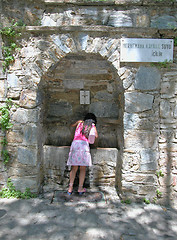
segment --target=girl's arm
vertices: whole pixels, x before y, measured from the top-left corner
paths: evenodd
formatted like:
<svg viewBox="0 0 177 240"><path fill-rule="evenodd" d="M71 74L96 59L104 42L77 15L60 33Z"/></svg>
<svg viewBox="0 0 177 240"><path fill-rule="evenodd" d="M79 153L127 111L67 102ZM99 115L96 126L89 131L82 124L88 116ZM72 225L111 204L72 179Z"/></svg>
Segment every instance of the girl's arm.
<svg viewBox="0 0 177 240"><path fill-rule="evenodd" d="M95 137L98 138L98 133L95 125Z"/></svg>
<svg viewBox="0 0 177 240"><path fill-rule="evenodd" d="M73 124L71 124L71 127L75 127L76 126L81 122L83 121L81 120L79 120Z"/></svg>

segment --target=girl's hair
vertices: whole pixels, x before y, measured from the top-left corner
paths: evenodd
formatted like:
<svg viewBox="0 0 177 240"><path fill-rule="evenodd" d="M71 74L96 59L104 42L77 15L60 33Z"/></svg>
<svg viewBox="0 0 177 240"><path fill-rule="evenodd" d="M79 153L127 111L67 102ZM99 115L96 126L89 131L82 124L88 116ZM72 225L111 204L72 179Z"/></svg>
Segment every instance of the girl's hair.
<svg viewBox="0 0 177 240"><path fill-rule="evenodd" d="M90 131L92 127L93 122L96 126L97 121L96 116L92 113L87 113L84 118L84 122L82 130L82 134L86 136L87 139L89 136Z"/></svg>

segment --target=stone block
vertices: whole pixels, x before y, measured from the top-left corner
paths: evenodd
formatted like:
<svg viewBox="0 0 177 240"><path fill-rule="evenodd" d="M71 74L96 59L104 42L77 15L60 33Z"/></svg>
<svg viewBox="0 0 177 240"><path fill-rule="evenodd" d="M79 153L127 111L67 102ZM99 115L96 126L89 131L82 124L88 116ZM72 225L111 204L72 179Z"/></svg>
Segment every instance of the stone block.
<svg viewBox="0 0 177 240"><path fill-rule="evenodd" d="M157 161L158 155L157 151L149 149L144 149L146 150L141 150L140 153L141 157L141 161L140 170L143 171L156 170L157 168Z"/></svg>
<svg viewBox="0 0 177 240"><path fill-rule="evenodd" d="M61 40L59 36L55 36L53 37L53 41L64 53L68 53L72 51L71 50L66 44L67 43L67 39L63 39L64 41Z"/></svg>
<svg viewBox="0 0 177 240"><path fill-rule="evenodd" d="M20 162L22 164L30 166L34 166L35 167L37 163L37 150L35 149L23 147L18 147L18 162Z"/></svg>
<svg viewBox="0 0 177 240"><path fill-rule="evenodd" d="M4 80L0 80L0 98L4 98L5 96L5 81Z"/></svg>
<svg viewBox="0 0 177 240"><path fill-rule="evenodd" d="M87 47L87 43L89 39L89 35L84 33L82 33L79 35L79 39L81 50L83 50L84 51Z"/></svg>
<svg viewBox="0 0 177 240"><path fill-rule="evenodd" d="M6 75L3 71L3 61L0 61L0 79L4 79L6 76Z"/></svg>
<svg viewBox="0 0 177 240"><path fill-rule="evenodd" d="M38 122L39 118L38 114L38 110L24 109L19 108L13 113L12 117L13 121L14 121L18 123L24 123L31 122L35 123Z"/></svg>
<svg viewBox="0 0 177 240"><path fill-rule="evenodd" d="M64 83L63 84L66 89L79 89L79 90L84 88L84 82L81 80L76 81L78 80L66 80L62 82Z"/></svg>
<svg viewBox="0 0 177 240"><path fill-rule="evenodd" d="M148 116L143 118L139 118L141 117L137 114L135 113L124 113L124 120L123 118L124 124L124 129L131 129L148 130L153 130L154 128L154 123L152 123L151 119L148 119Z"/></svg>
<svg viewBox="0 0 177 240"><path fill-rule="evenodd" d="M109 101L113 100L113 95L109 93L106 91L98 91L94 97L95 98L102 101L107 101L105 100Z"/></svg>
<svg viewBox="0 0 177 240"><path fill-rule="evenodd" d="M167 118L172 117L172 114L170 102L166 100L162 100L160 103L160 116L163 118Z"/></svg>
<svg viewBox="0 0 177 240"><path fill-rule="evenodd" d="M121 11L113 11L109 17L108 23L107 24L108 26L117 27L132 27L133 25L131 17L127 14Z"/></svg>
<svg viewBox="0 0 177 240"><path fill-rule="evenodd" d="M31 177L25 176L23 177L13 177L11 178L12 182L17 190L19 190L23 192L27 189L25 188L30 188L31 192L37 193L39 189L38 188L37 181L36 177Z"/></svg>
<svg viewBox="0 0 177 240"><path fill-rule="evenodd" d="M19 87L19 80L17 76L16 76L14 72L12 73L7 74L7 79L8 87L17 88Z"/></svg>
<svg viewBox="0 0 177 240"><path fill-rule="evenodd" d="M177 27L177 21L175 17L173 16L168 15L165 15L161 16L156 16L151 19L151 26L152 28L165 29L173 29Z"/></svg>
<svg viewBox="0 0 177 240"><path fill-rule="evenodd" d="M9 88L7 93L7 97L12 99L16 99L15 100L20 98L21 90L21 88Z"/></svg>
<svg viewBox="0 0 177 240"><path fill-rule="evenodd" d="M11 64L9 70L10 68L10 72L11 71L19 70L22 69L21 62L19 59L15 59L15 60L12 65Z"/></svg>
<svg viewBox="0 0 177 240"><path fill-rule="evenodd" d="M23 141L23 137L21 132L19 131L9 131L7 134L7 139L8 143L16 143L14 144L18 143L22 143Z"/></svg>
<svg viewBox="0 0 177 240"><path fill-rule="evenodd" d="M29 108L33 108L35 107L37 103L36 100L37 94L36 92L31 90L26 89L21 92L20 100L19 102L21 107Z"/></svg>
<svg viewBox="0 0 177 240"><path fill-rule="evenodd" d="M159 70L157 68L151 67L145 67L141 66L137 72L135 78L135 89L144 90L158 90L160 87L161 76Z"/></svg>
<svg viewBox="0 0 177 240"><path fill-rule="evenodd" d="M161 97L164 98L170 98L175 97L176 91L177 93L177 83L169 80L168 82L162 82L161 87Z"/></svg>
<svg viewBox="0 0 177 240"><path fill-rule="evenodd" d="M127 131L124 135L124 147L125 149L134 150L139 150L149 148L156 149L157 146L158 136L156 132L150 131L133 130L131 131Z"/></svg>
<svg viewBox="0 0 177 240"><path fill-rule="evenodd" d="M29 145L33 144L37 144L37 139L38 135L37 126L33 124L34 125L25 125L24 130L24 144Z"/></svg>
<svg viewBox="0 0 177 240"><path fill-rule="evenodd" d="M146 14L142 15L139 16L139 14L136 18L136 27L149 27L150 23L150 19L148 15Z"/></svg>
<svg viewBox="0 0 177 240"><path fill-rule="evenodd" d="M110 183L114 185L115 181L115 171L117 162L118 154L118 150L115 148L98 148L96 149L91 149L92 162L93 166L90 168L89 173L89 178L90 184L102 185ZM56 178L56 171L58 176L59 174L60 176L60 181L64 176L64 174L66 169L66 165L69 153L70 147L64 146L60 147L56 146L51 146L45 145L43 149L44 163L45 171L48 176L54 178L52 179Z"/></svg>
<svg viewBox="0 0 177 240"><path fill-rule="evenodd" d="M177 101L174 109L174 118L177 118Z"/></svg>
<svg viewBox="0 0 177 240"><path fill-rule="evenodd" d="M140 155L136 153L128 153L124 152L122 158L122 170L126 172L126 171L130 171L132 172L136 171L140 169Z"/></svg>
<svg viewBox="0 0 177 240"><path fill-rule="evenodd" d="M152 109L152 108L154 97L153 95L137 92L128 92L126 93L125 94L125 111L130 113L137 112L141 112Z"/></svg>
<svg viewBox="0 0 177 240"><path fill-rule="evenodd" d="M56 22L49 16L44 15L44 16L41 21L41 25L44 26L56 26Z"/></svg>
<svg viewBox="0 0 177 240"><path fill-rule="evenodd" d="M48 113L49 116L58 117L64 116L68 116L72 115L72 106L69 102L63 101L61 101L57 103L53 103L49 104Z"/></svg>
<svg viewBox="0 0 177 240"><path fill-rule="evenodd" d="M61 176L64 176L64 172L66 167L66 164L69 154L70 147L65 146L67 147L49 146L45 145L43 148L44 163L44 167L46 172L50 171L50 169L56 169Z"/></svg>
<svg viewBox="0 0 177 240"><path fill-rule="evenodd" d="M90 104L89 111L94 113L98 117L108 117L117 118L119 113L118 105L116 103L112 102L107 102L103 101L101 102L95 102Z"/></svg>

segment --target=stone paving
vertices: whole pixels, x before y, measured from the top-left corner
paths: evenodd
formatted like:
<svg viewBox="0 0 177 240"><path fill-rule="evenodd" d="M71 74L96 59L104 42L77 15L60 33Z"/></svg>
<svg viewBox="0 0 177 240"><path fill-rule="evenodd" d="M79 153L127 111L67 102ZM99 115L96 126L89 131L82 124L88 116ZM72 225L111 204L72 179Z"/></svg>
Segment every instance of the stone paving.
<svg viewBox="0 0 177 240"><path fill-rule="evenodd" d="M177 210L174 208L151 204L138 204L134 203L128 204L122 204L113 190L110 195L104 193L104 197L97 199L99 201L83 201L83 195L80 199L61 201L57 198L55 194L47 193L39 198L26 200L8 199L0 199L0 240L66 240L98 240L102 239L111 240L177 240Z"/></svg>

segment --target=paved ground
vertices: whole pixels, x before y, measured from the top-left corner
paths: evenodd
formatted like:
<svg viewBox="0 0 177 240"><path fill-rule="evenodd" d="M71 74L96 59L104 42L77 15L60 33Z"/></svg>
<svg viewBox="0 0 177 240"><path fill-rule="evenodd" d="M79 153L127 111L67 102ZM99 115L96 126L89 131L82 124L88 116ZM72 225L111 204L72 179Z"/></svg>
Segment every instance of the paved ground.
<svg viewBox="0 0 177 240"><path fill-rule="evenodd" d="M0 199L0 240L65 240L98 240L99 239L114 240L177 240L177 210L170 208L166 208L158 205L148 204L122 204L115 193L113 191L110 195L106 195L101 199L99 195L95 195L98 201L87 201L82 197L78 199L74 198L70 200L62 198L62 201L55 191L55 195L54 193L45 194L45 198L39 198L27 200L4 199Z"/></svg>

